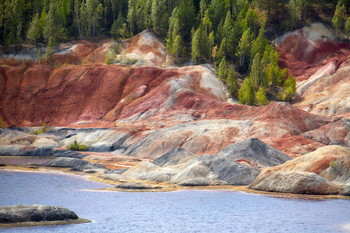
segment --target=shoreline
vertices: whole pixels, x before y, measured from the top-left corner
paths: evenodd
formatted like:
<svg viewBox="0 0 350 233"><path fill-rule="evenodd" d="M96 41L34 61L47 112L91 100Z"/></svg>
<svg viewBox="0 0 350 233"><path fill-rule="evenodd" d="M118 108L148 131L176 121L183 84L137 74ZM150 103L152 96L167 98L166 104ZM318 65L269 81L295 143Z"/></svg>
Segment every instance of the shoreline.
<svg viewBox="0 0 350 233"><path fill-rule="evenodd" d="M158 184L165 188L157 189L138 190L136 189L118 189L113 187L102 189L84 190L87 191L114 192L162 192L185 191L218 191L223 192L227 191L234 192L241 192L249 194L261 195L278 198L308 199L313 200L322 200L337 199L350 200L350 197L337 195L319 195L297 194L286 193L272 192L261 191L250 189L246 186L221 185L217 186L200 186L184 187L178 186L171 184L166 183L162 184ZM0 167L0 171L15 172L22 172L45 173L51 174L70 175L75 176L95 182L99 183L108 184L114 186L121 183L116 181L103 179L97 176L100 174L86 174L79 172L68 171L68 169L60 168L49 168L43 167L33 168L33 165L27 166L7 166ZM143 183L150 184L149 182L140 181Z"/></svg>
<svg viewBox="0 0 350 233"><path fill-rule="evenodd" d="M81 218L79 218L75 220L70 220L54 221L50 221L32 222L27 222L9 223L0 223L0 229L3 228L7 228L24 227L43 226L63 225L80 224L89 223L93 221Z"/></svg>

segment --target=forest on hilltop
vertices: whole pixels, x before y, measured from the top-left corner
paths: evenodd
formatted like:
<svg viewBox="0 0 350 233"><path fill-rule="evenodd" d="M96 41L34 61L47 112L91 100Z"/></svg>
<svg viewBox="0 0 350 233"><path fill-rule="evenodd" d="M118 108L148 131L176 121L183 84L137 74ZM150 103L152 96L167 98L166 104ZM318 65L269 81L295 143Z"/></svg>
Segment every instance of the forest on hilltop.
<svg viewBox="0 0 350 233"><path fill-rule="evenodd" d="M252 105L265 105L271 100L289 101L294 96L296 81L294 77L289 77L287 71L278 67L279 55L269 40L284 32L298 28L313 22L319 21L332 26L339 33L349 36L350 28L350 1L346 0L228 0L35 0L0 0L0 42L4 45L23 43L46 43L49 48L57 43L74 39L97 39L112 37L118 40L125 39L146 29L150 29L163 38L170 53L175 58L175 62L180 64L191 59L197 63L213 63L216 67L219 79L226 83L232 96L239 99L241 103Z"/></svg>

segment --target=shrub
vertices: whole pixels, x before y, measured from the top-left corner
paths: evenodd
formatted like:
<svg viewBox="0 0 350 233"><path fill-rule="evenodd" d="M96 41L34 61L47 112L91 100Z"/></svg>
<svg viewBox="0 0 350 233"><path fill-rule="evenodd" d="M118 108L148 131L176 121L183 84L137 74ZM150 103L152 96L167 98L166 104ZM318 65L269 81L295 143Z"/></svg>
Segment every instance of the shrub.
<svg viewBox="0 0 350 233"><path fill-rule="evenodd" d="M48 125L45 123L43 123L40 129L36 130L31 132L32 134L37 135L48 132L49 130L50 132L50 128L46 126Z"/></svg>
<svg viewBox="0 0 350 233"><path fill-rule="evenodd" d="M120 53L121 48L121 44L116 44L116 43L112 45L107 51L105 55L105 63L109 65L113 64L115 60L116 56L116 54Z"/></svg>
<svg viewBox="0 0 350 233"><path fill-rule="evenodd" d="M69 145L67 148L68 150L81 151L86 151L88 150L88 146L78 143L76 139L73 144Z"/></svg>
<svg viewBox="0 0 350 233"><path fill-rule="evenodd" d="M337 162L335 161L331 161L329 165L331 168L335 168L337 166Z"/></svg>
<svg viewBox="0 0 350 233"><path fill-rule="evenodd" d="M1 116L0 118L0 128L7 128L7 125Z"/></svg>
<svg viewBox="0 0 350 233"><path fill-rule="evenodd" d="M105 55L105 63L109 65L113 64L114 61L116 56L115 52L112 50L108 50Z"/></svg>

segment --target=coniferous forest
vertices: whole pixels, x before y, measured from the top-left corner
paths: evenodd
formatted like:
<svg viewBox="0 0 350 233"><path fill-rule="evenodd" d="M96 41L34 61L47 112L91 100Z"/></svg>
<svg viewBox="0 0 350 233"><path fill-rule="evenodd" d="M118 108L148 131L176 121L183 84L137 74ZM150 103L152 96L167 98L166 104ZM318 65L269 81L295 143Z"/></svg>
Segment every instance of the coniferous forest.
<svg viewBox="0 0 350 233"><path fill-rule="evenodd" d="M286 69L282 69L278 66L279 56L271 41L284 32L299 28L313 22L322 22L334 28L339 35L350 35L350 1L344 0L228 0L34 0L0 0L0 41L3 46L24 43L44 43L50 46L63 42L75 39L99 40L105 38L126 39L146 29L151 29L163 39L171 55L173 55L176 63L181 64L190 60L196 63L211 63L215 65L219 79L226 83L232 96L244 104L255 105L262 105L267 104L269 100L290 101L294 94L296 82L295 78L288 76Z"/></svg>

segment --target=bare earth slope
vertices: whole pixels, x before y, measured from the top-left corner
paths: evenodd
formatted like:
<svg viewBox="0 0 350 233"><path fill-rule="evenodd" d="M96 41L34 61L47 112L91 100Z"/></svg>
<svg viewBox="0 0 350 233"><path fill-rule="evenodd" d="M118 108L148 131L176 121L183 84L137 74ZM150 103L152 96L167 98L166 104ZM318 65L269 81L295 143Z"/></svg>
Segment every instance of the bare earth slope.
<svg viewBox="0 0 350 233"><path fill-rule="evenodd" d="M218 159L214 162L223 167L228 166L235 171L243 171L237 177L243 178L246 171L250 178L243 182L229 179L218 182L214 167L207 164L205 159L191 159L177 166L177 175L150 162L143 163L126 173L140 179L140 172L154 181L169 181L185 185L194 184L219 184L223 181L233 184L249 184L260 172L261 166L250 160L248 153L238 159L229 146L254 137L292 157L298 157L324 146L335 144L349 146L350 132L349 115L348 70L350 66L349 58L350 50L348 45L337 41L330 30L322 25L316 24L298 31L284 35L275 42L281 54L281 65L285 66L292 75L296 75L298 80L298 97L293 105L287 103L273 102L266 106L258 107L227 103L228 93L224 84L218 80L213 67L209 65L178 67L170 67L171 60L160 40L151 31L146 31L124 42L121 51L110 65L103 64L107 51L113 46L111 42L96 44L88 42L81 42L62 52L55 54L52 58L56 65L31 62L22 62L7 60L0 62L0 115L9 126L39 126L44 123L53 127L50 132L38 135L34 135L29 132L39 128L0 129L0 155L22 155L35 153L66 156L61 147L66 147L76 140L88 146L90 151L83 154L89 161L98 160L108 167L116 167L117 161L151 161L169 154L176 157L177 152L195 156L220 155L225 147L225 153L238 160L238 164L230 164L229 158L223 165ZM266 157L264 163L273 166L283 162L287 159L274 163ZM155 170L163 172L159 179L151 176L158 173L145 174ZM309 179L309 174L297 174L298 179ZM324 181L316 177L322 186ZM135 60L131 66L124 65Z"/></svg>
<svg viewBox="0 0 350 233"><path fill-rule="evenodd" d="M304 110L317 114L332 116L350 117L350 82L349 78L350 60L350 47L349 43L339 41L335 36L335 32L321 24L316 23L309 26L291 33L287 33L276 40L276 47L279 51L281 56L280 61L282 66L286 67L291 75L296 76L298 81L297 88L297 101L294 105Z"/></svg>

